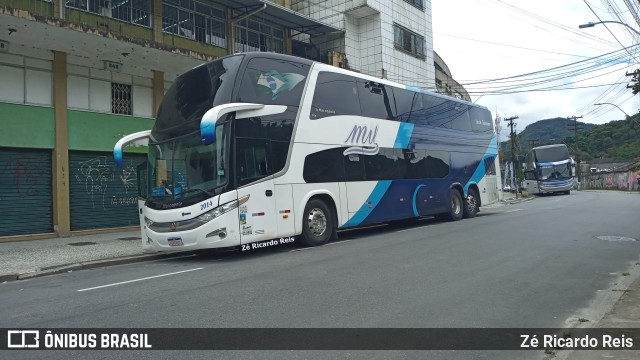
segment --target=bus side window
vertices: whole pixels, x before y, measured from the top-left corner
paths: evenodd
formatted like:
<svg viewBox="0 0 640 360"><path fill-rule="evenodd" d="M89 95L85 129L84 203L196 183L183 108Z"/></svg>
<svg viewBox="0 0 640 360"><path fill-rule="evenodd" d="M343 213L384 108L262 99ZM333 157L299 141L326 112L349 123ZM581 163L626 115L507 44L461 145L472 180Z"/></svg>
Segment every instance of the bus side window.
<svg viewBox="0 0 640 360"><path fill-rule="evenodd" d="M485 175L496 175L495 161L495 157L488 157L484 159L485 171Z"/></svg>
<svg viewBox="0 0 640 360"><path fill-rule="evenodd" d="M525 171L524 176L525 176L525 180L536 180L535 171L536 170L531 170L533 171Z"/></svg>
<svg viewBox="0 0 640 360"><path fill-rule="evenodd" d="M395 104L393 97L393 89L389 86L371 81L358 80L357 83L359 100L361 108L362 116L387 120L394 120Z"/></svg>
<svg viewBox="0 0 640 360"><path fill-rule="evenodd" d="M315 120L330 116L345 115L361 115L360 105L357 90L355 78L346 75L327 72L320 72L318 76L310 113L310 119Z"/></svg>

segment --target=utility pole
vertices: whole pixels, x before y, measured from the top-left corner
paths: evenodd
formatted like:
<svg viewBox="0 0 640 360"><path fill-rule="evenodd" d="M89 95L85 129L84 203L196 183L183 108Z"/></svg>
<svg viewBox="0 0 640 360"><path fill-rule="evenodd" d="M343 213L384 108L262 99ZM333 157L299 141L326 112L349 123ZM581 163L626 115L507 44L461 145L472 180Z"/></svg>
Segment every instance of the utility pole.
<svg viewBox="0 0 640 360"><path fill-rule="evenodd" d="M567 120L573 121L573 124L568 122L568 129L574 131L574 140L576 152L576 161L577 169L576 169L578 180L579 185L581 181L581 175L580 152L578 142L578 130L582 130L582 125L577 123L577 119L582 118L582 116L573 116L571 117L567 117Z"/></svg>
<svg viewBox="0 0 640 360"><path fill-rule="evenodd" d="M516 183L515 176L516 167L515 152L515 135L514 128L517 124L512 123L514 120L520 118L517 116L507 118L503 120L508 123L508 125L510 128L511 150L511 155L512 165L514 170L512 175L514 178L514 182L516 186L516 200L518 197L518 184Z"/></svg>

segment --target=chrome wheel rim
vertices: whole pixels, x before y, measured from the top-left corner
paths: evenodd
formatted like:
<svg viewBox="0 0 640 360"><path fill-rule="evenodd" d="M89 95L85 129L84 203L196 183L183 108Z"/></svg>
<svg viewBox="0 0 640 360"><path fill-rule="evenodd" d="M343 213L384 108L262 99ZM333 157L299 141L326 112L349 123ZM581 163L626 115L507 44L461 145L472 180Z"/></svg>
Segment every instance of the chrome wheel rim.
<svg viewBox="0 0 640 360"><path fill-rule="evenodd" d="M308 225L309 229L314 236L320 236L326 232L327 226L327 220L326 216L322 210L318 208L314 208L309 212L307 222L308 220Z"/></svg>
<svg viewBox="0 0 640 360"><path fill-rule="evenodd" d="M452 196L451 201L451 209L454 214L459 214L461 210L461 206L459 198L460 197Z"/></svg>

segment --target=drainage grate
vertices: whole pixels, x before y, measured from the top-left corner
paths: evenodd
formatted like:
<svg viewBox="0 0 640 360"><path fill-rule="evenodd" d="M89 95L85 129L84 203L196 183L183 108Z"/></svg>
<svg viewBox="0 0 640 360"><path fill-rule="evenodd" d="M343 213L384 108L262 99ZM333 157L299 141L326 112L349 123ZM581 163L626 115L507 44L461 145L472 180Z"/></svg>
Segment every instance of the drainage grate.
<svg viewBox="0 0 640 360"><path fill-rule="evenodd" d="M139 237L123 237L121 238L116 239L119 240L123 240L127 241L134 240L141 240L141 238Z"/></svg>
<svg viewBox="0 0 640 360"><path fill-rule="evenodd" d="M621 242L637 241L638 240L629 237L619 236L597 236L598 239L606 241Z"/></svg>
<svg viewBox="0 0 640 360"><path fill-rule="evenodd" d="M76 242L74 243L68 243L68 245L73 246L81 246L94 245L98 243L93 242Z"/></svg>

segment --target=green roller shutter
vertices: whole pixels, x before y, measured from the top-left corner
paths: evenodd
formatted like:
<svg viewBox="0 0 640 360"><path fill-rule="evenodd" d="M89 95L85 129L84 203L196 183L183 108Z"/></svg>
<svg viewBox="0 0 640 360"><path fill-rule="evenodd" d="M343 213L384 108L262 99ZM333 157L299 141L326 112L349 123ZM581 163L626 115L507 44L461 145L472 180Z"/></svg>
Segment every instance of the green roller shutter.
<svg viewBox="0 0 640 360"><path fill-rule="evenodd" d="M0 236L24 235L28 234L49 233L53 232L52 199L52 181L51 150L16 149L10 148L0 148Z"/></svg>
<svg viewBox="0 0 640 360"><path fill-rule="evenodd" d="M146 155L138 154L124 154L122 168L117 167L111 153L87 152L73 151L69 153L70 181L70 206L71 230L96 229L139 225L137 187L137 166L146 160Z"/></svg>

